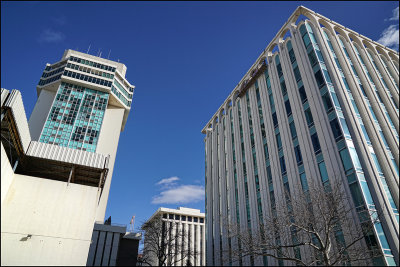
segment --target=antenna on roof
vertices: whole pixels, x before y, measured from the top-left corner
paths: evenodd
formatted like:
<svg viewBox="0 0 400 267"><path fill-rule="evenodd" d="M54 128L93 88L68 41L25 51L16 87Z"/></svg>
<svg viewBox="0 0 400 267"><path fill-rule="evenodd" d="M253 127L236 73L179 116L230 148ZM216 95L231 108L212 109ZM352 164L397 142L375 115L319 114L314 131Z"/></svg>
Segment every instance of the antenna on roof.
<svg viewBox="0 0 400 267"><path fill-rule="evenodd" d="M97 55L98 58L100 51L100 50L99 48Z"/></svg>
<svg viewBox="0 0 400 267"><path fill-rule="evenodd" d="M118 59L118 63L120 60L121 59Z"/></svg>
<svg viewBox="0 0 400 267"><path fill-rule="evenodd" d="M88 55L91 45L90 43L87 51L87 53Z"/></svg>
<svg viewBox="0 0 400 267"><path fill-rule="evenodd" d="M108 55L108 58L106 59L109 59L111 51L111 48Z"/></svg>
<svg viewBox="0 0 400 267"><path fill-rule="evenodd" d="M100 51L99 57L101 57L102 53L102 51Z"/></svg>

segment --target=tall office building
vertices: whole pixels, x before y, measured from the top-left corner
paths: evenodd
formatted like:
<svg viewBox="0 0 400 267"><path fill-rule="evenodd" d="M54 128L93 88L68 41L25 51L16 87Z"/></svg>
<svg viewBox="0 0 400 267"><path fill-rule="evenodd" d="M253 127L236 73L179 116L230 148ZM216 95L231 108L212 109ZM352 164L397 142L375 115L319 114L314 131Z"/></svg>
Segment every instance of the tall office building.
<svg viewBox="0 0 400 267"><path fill-rule="evenodd" d="M319 14L300 5L294 12L203 129L205 135L206 167L206 235L207 265L231 264L232 259L228 252L230 247L237 249L238 244L229 237L225 220L251 232L272 215L278 205L285 207L287 191L290 199L307 190L310 184L324 185L343 184L351 207L354 224L359 226L362 212L381 211L378 222L373 223L373 234L364 237L362 244L370 249L378 249L382 256L374 259L373 264L394 265L399 263L399 102L399 53L394 51ZM283 263L271 257L253 257L247 256L240 259L243 265L277 265Z"/></svg>
<svg viewBox="0 0 400 267"><path fill-rule="evenodd" d="M154 266L158 266L159 264L156 252L155 240L159 241L160 248L165 249L165 255L168 255L166 261L162 266L188 266L189 261L191 266L206 266L205 243L205 224L204 220L205 214L200 212L200 210L181 207L177 209L159 208L151 217L148 221L155 220L161 220L161 222L157 222L152 226L162 226L160 230L155 232L153 227L147 228L144 238L144 252L149 254L145 256L148 263Z"/></svg>
<svg viewBox="0 0 400 267"><path fill-rule="evenodd" d="M105 214L120 133L124 129L130 109L134 87L125 78L126 68L124 64L72 50L66 50L59 62L47 65L37 86L38 99L28 122L24 110L21 96L18 90L9 91L2 88L1 102L2 150L2 164L1 181L2 185L1 234L1 265L86 265L91 238L95 221L104 221Z"/></svg>

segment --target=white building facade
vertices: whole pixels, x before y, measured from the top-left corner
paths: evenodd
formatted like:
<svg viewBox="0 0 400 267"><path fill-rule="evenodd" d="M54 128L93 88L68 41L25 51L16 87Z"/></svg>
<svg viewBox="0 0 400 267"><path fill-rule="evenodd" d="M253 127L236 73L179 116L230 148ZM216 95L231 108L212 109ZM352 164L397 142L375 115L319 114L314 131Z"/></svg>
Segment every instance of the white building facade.
<svg viewBox="0 0 400 267"><path fill-rule="evenodd" d="M253 230L276 210L276 205L285 205L284 192L290 192L293 198L297 192L308 190L308 184L319 184L324 185L344 183L354 211L354 222L360 224L356 211L384 211L374 226L373 235L368 237L382 253L382 257L376 258L373 263L379 265L395 265L399 263L399 63L400 54L300 5L295 11L204 128L206 159L206 232L207 265L277 265L282 263L271 257L245 257L233 263L227 251L238 246L237 242L229 237L226 222L239 225L244 230Z"/></svg>
<svg viewBox="0 0 400 267"><path fill-rule="evenodd" d="M205 214L200 212L200 210L181 207L177 209L160 208L154 213L148 221L158 218L162 220L162 224L163 229L172 229L172 231L166 230L165 233L171 232L172 233L180 233L179 238L173 237L174 241L172 242L168 242L164 249L174 251L170 254L176 259L168 259L165 266L187 266L189 260L192 266L206 266L205 239ZM152 266L158 266L158 261L156 255L150 255ZM194 252L191 256L186 255L182 257L182 251L189 251ZM144 251L146 251L146 236L151 233L146 232L144 239ZM183 248L182 245L187 246L187 248ZM183 239L181 240L174 240L176 239Z"/></svg>
<svg viewBox="0 0 400 267"><path fill-rule="evenodd" d="M9 91L2 88L1 101L2 150L1 161L2 166L1 177L1 265L86 265L92 233L95 221L103 221L105 214L120 133L124 128L130 109L134 86L125 79L126 66L120 63L71 50L66 50L61 60L53 64L47 64L37 87L38 99L28 123L26 118L21 95L18 90Z"/></svg>

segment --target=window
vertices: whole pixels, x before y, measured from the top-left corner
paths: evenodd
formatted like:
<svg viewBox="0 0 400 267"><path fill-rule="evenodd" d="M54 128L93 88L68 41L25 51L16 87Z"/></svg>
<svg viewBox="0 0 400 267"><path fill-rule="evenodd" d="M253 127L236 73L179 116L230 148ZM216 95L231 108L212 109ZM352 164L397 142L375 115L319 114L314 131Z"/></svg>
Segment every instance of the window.
<svg viewBox="0 0 400 267"><path fill-rule="evenodd" d="M167 214L165 212L163 215L164 216L162 217L166 219L167 218Z"/></svg>
<svg viewBox="0 0 400 267"><path fill-rule="evenodd" d="M311 43L311 42L310 38L308 34L305 34L303 37L304 45L305 43L306 49Z"/></svg>
<svg viewBox="0 0 400 267"><path fill-rule="evenodd" d="M274 127L276 128L278 126L278 122L276 113L275 111L272 115Z"/></svg>
<svg viewBox="0 0 400 267"><path fill-rule="evenodd" d="M345 137L351 139L350 133L347 126L345 119L341 117L339 117L339 118L343 131Z"/></svg>
<svg viewBox="0 0 400 267"><path fill-rule="evenodd" d="M180 215L175 215L175 220L180 220Z"/></svg>
<svg viewBox="0 0 400 267"><path fill-rule="evenodd" d="M354 183L349 186L350 188L351 194L356 208L357 207L363 206L364 203L363 200L362 192L361 192L360 188L357 183Z"/></svg>
<svg viewBox="0 0 400 267"><path fill-rule="evenodd" d="M321 70L319 70L313 75L315 75L316 81L319 88L321 88L325 85L325 81L322 74Z"/></svg>
<svg viewBox="0 0 400 267"><path fill-rule="evenodd" d="M301 80L301 76L298 66L295 67L293 71L294 71L294 75L297 82L300 80Z"/></svg>
<svg viewBox="0 0 400 267"><path fill-rule="evenodd" d="M280 163L281 169L281 173L284 174L286 173L286 168L284 156L283 156L281 157L280 158Z"/></svg>
<svg viewBox="0 0 400 267"><path fill-rule="evenodd" d="M289 125L292 138L293 140L296 136L297 138L297 134L294 122L293 120Z"/></svg>
<svg viewBox="0 0 400 267"><path fill-rule="evenodd" d="M314 133L311 137L311 139L314 151L317 155L318 151L319 153L321 149L320 144L319 142L317 133Z"/></svg>
<svg viewBox="0 0 400 267"><path fill-rule="evenodd" d="M194 222L198 222L198 217L194 217Z"/></svg>
<svg viewBox="0 0 400 267"><path fill-rule="evenodd" d="M344 149L340 151L340 154L343 166L345 170L346 174L353 169L353 167L351 159L349 153L347 149Z"/></svg>
<svg viewBox="0 0 400 267"><path fill-rule="evenodd" d="M192 222L192 217L190 216L188 216L188 221L191 222Z"/></svg>
<svg viewBox="0 0 400 267"><path fill-rule="evenodd" d="M308 189L308 183L307 181L305 172L304 172L300 174L300 179L303 191L307 191Z"/></svg>
<svg viewBox="0 0 400 267"><path fill-rule="evenodd" d="M284 95L288 92L287 91L286 85L284 79L281 83L281 90L283 95Z"/></svg>
<svg viewBox="0 0 400 267"><path fill-rule="evenodd" d="M281 63L277 64L277 68L278 76L281 77L283 73L282 70L281 64L279 64Z"/></svg>
<svg viewBox="0 0 400 267"><path fill-rule="evenodd" d="M294 55L294 50L292 49L289 50L289 55L291 62L292 63L296 61L295 54Z"/></svg>
<svg viewBox="0 0 400 267"><path fill-rule="evenodd" d="M308 58L309 56L310 63L312 67L318 63L318 61L316 57L315 53L313 49L311 49L308 53Z"/></svg>
<svg viewBox="0 0 400 267"><path fill-rule="evenodd" d="M307 97L304 86L301 86L299 89L300 99L301 97L302 103L303 103L307 101Z"/></svg>
<svg viewBox="0 0 400 267"><path fill-rule="evenodd" d="M279 151L282 147L282 144L280 134L279 132L276 136L276 140L278 149Z"/></svg>
<svg viewBox="0 0 400 267"><path fill-rule="evenodd" d="M331 128L336 141L337 141L343 138L343 137L340 126L338 122L337 118L336 118L331 121L330 122Z"/></svg>
<svg viewBox="0 0 400 267"><path fill-rule="evenodd" d="M325 108L328 113L333 109L333 105L331 99L329 95L329 92L326 92L322 97L323 103Z"/></svg>
<svg viewBox="0 0 400 267"><path fill-rule="evenodd" d="M204 223L204 218L200 218L200 223Z"/></svg>
<svg viewBox="0 0 400 267"><path fill-rule="evenodd" d="M186 221L186 216L181 215L183 216L181 216L182 220L182 221Z"/></svg>
<svg viewBox="0 0 400 267"><path fill-rule="evenodd" d="M291 108L290 103L288 98L285 102L285 106L287 114L287 116L289 116L293 113L292 112Z"/></svg>
<svg viewBox="0 0 400 267"><path fill-rule="evenodd" d="M306 117L307 123L309 127L313 125L314 124L313 121L312 112L311 114L310 108L307 108L304 112Z"/></svg>
<svg viewBox="0 0 400 267"><path fill-rule="evenodd" d="M174 215L173 214L169 214L169 219L174 219Z"/></svg>
<svg viewBox="0 0 400 267"><path fill-rule="evenodd" d="M318 164L319 170L321 177L323 183L329 180L328 174L326 168L325 162L323 161Z"/></svg>
<svg viewBox="0 0 400 267"><path fill-rule="evenodd" d="M302 156L301 151L299 145L297 145L294 149L297 163L299 165L303 164L302 163Z"/></svg>
<svg viewBox="0 0 400 267"><path fill-rule="evenodd" d="M271 108L274 106L274 101L272 93L270 94L269 95L270 104Z"/></svg>

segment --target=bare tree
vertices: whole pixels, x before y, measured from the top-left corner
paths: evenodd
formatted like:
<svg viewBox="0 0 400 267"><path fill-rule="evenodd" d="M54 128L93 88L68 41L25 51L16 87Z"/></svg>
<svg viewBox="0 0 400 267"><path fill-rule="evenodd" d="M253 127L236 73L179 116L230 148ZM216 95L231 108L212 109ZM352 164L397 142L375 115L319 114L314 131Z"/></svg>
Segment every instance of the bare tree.
<svg viewBox="0 0 400 267"><path fill-rule="evenodd" d="M347 197L340 183L335 186L311 186L307 192L300 191L296 196L291 198L287 193L284 199L283 204L272 210L272 216L264 219L264 223L260 225L259 229L241 230L239 225L232 224L228 225L231 238L236 238L239 245L224 252L235 261L246 256L269 256L281 261L288 261L298 265L308 266L318 264L329 266L354 264L359 265L370 265L372 259L382 256L373 233L374 224L379 224L377 212L368 211L364 204L356 210L351 205L352 200Z"/></svg>
<svg viewBox="0 0 400 267"><path fill-rule="evenodd" d="M174 266L181 262L185 265L189 266L193 265L192 261L198 253L192 249L189 245L190 240L188 232L183 227L179 227L177 222L168 221L163 219L161 215L157 215L150 220L142 224L141 228L144 237L142 253L141 264L146 264L150 266Z"/></svg>

